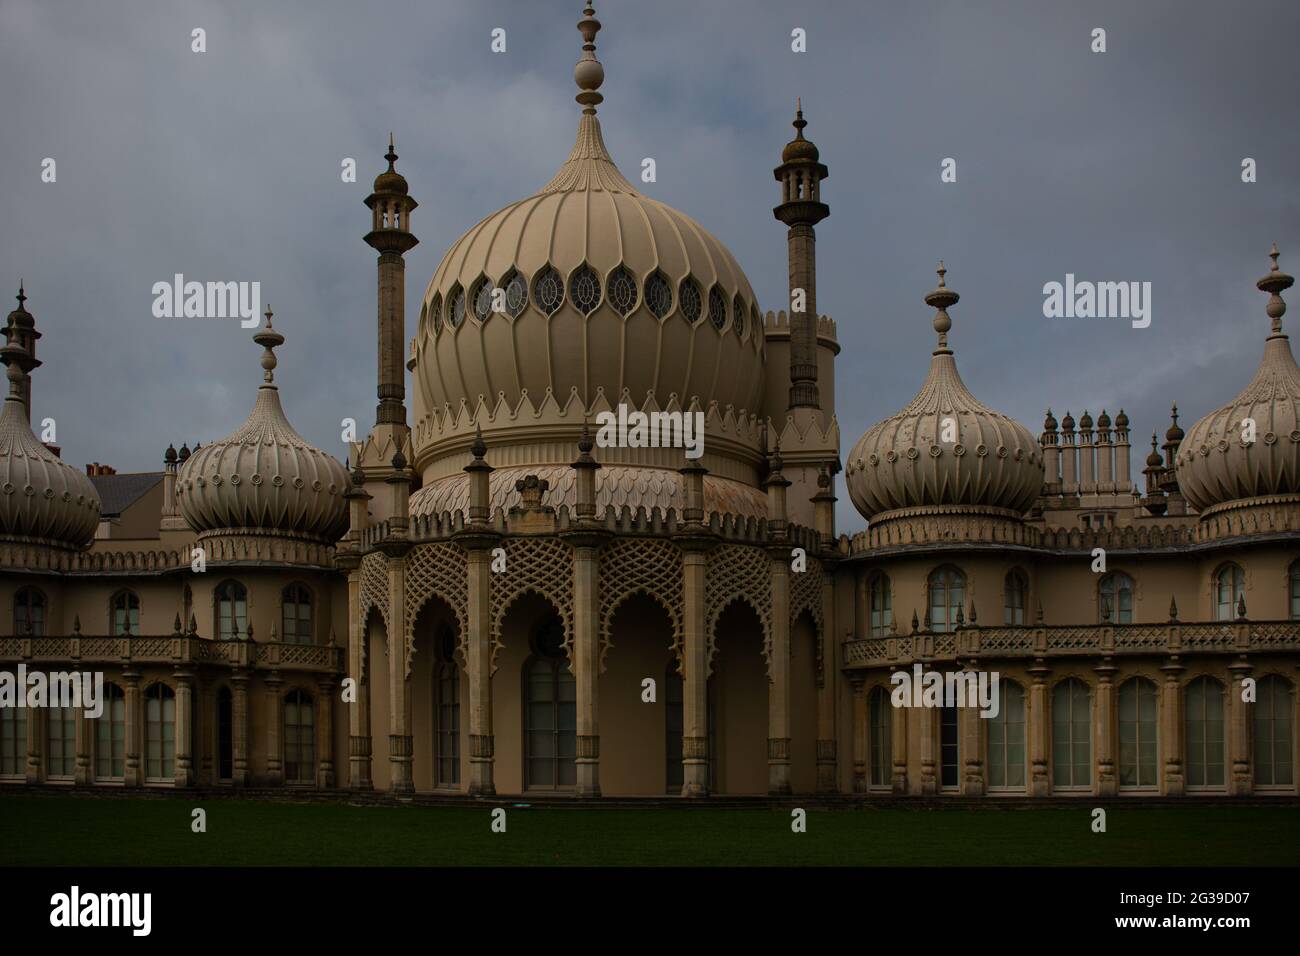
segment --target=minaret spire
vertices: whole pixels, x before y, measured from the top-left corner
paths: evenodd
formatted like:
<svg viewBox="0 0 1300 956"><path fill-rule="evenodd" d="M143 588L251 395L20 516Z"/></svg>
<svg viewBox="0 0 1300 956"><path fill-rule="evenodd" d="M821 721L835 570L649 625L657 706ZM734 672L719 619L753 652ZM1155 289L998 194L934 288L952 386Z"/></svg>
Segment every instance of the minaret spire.
<svg viewBox="0 0 1300 956"><path fill-rule="evenodd" d="M603 97L598 91L604 80L603 66L595 55L595 36L602 27L596 16L591 2L586 2L583 11L583 19L578 22L577 27L583 38L582 55L574 68L574 79L580 91L574 99L583 106L583 114L595 114L597 106L603 101Z"/></svg>
<svg viewBox="0 0 1300 956"><path fill-rule="evenodd" d="M36 330L34 317L25 309L26 296L24 282L20 278L20 288L16 298L19 306L8 315L5 331L7 346L17 346L16 350L11 353L13 364L21 373L18 393L12 393L13 380L11 376L11 395L16 394L23 403L29 423L31 414L31 387L30 372L42 364L36 357L36 342L42 335Z"/></svg>
<svg viewBox="0 0 1300 956"><path fill-rule="evenodd" d="M816 276L815 253L815 225L829 215L829 209L820 199L820 182L828 177L827 167L820 162L818 148L802 135L807 123L803 118L801 98L796 97L795 138L783 149L781 164L774 171L775 179L782 184L782 203L773 209L774 217L788 226L788 251L790 294L790 375L789 408L807 407L821 408L818 387ZM802 298L803 311L794 311L796 298Z"/></svg>
<svg viewBox="0 0 1300 956"><path fill-rule="evenodd" d="M941 259L937 268L938 282L936 289L926 295L924 302L937 310L932 324L938 336L938 346L933 354L952 354L947 342L947 334L953 324L946 310L960 300L959 294L947 287L945 281L946 269Z"/></svg>
<svg viewBox="0 0 1300 956"><path fill-rule="evenodd" d="M1293 277L1279 270L1278 261L1279 253L1275 242L1269 254L1273 264L1270 273L1257 281L1257 287L1262 291L1270 293L1270 298L1266 308L1266 313L1272 320L1271 337L1286 337L1282 330L1282 317L1286 311L1286 304L1281 296L1281 292L1292 286L1294 281Z"/></svg>

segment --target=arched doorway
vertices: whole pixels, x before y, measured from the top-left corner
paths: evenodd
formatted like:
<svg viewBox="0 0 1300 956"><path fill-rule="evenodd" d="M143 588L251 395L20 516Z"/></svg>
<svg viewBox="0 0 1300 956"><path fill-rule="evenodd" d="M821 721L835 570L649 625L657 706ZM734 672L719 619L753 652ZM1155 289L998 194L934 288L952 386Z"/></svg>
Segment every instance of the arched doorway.
<svg viewBox="0 0 1300 956"><path fill-rule="evenodd" d="M642 593L628 598L616 610L610 623L611 646L605 657L606 668L598 680L598 714L600 739L600 781L603 795L660 795L681 790L681 680L672 651L673 629L669 613L658 601ZM655 701L644 701L643 682L648 678L655 681ZM675 753L678 776L675 791L670 786L669 755Z"/></svg>
<svg viewBox="0 0 1300 956"><path fill-rule="evenodd" d="M735 600L723 611L716 624L716 652L709 684L714 697L710 724L717 729L713 735L716 769L715 791L725 794L765 794L768 789L767 746L768 728L768 693L769 683L763 650L764 638L763 626L756 612L745 601Z"/></svg>
<svg viewBox="0 0 1300 956"><path fill-rule="evenodd" d="M466 694L467 680L457 648L459 639L459 623L451 607L439 597L433 595L417 613L412 632L414 645L408 689L412 710L413 779L417 791L464 790L468 779L467 752L468 703Z"/></svg>

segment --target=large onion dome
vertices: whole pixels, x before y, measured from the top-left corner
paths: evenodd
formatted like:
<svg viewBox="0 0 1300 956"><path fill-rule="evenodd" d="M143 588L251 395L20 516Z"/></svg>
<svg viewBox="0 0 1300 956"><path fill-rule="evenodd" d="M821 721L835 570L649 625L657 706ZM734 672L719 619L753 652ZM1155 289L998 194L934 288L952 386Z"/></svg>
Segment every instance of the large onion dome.
<svg viewBox="0 0 1300 956"><path fill-rule="evenodd" d="M584 406L596 400L597 387L613 398L626 389L638 407L652 390L661 407L675 394L683 408L695 397L705 409L711 401L753 414L759 411L763 385L763 331L753 290L736 259L721 242L687 215L643 194L618 169L606 148L596 110L604 69L593 54L597 23L589 5L579 27L587 41L575 73L583 109L572 153L542 190L487 216L458 239L441 260L425 292L409 364L414 373L416 421L449 405L453 414L463 399L472 411L481 398L494 409L502 396L513 410L525 390L534 406L543 401L548 389L563 406L574 388ZM417 467L428 459L416 448Z"/></svg>
<svg viewBox="0 0 1300 956"><path fill-rule="evenodd" d="M18 308L10 314L6 331L7 344L0 351L10 388L0 411L0 536L8 540L67 549L81 549L90 544L99 521L101 501L89 478L65 462L38 439L31 429L26 401L28 373L41 364L23 343L37 336L32 317L24 308L25 295L20 287Z"/></svg>
<svg viewBox="0 0 1300 956"><path fill-rule="evenodd" d="M265 327L253 338L263 349L264 384L260 386L252 412L242 426L230 436L195 450L178 470L177 492L183 517L194 531L291 536L322 544L334 544L346 529L348 521L344 496L351 481L343 465L332 456L308 444L294 429L284 414L272 375L277 362L273 349L283 343L285 337L271 327L272 314L268 308Z"/></svg>
<svg viewBox="0 0 1300 956"><path fill-rule="evenodd" d="M975 509L1013 518L1024 514L1041 491L1044 475L1039 444L1027 429L1014 420L981 404L963 383L946 337L952 322L946 310L960 298L944 284L945 270L940 262L938 288L925 297L926 303L938 309L933 323L939 337L926 378L915 398L902 411L870 428L849 452L846 469L846 480L852 501L862 515L875 522L898 516L900 509L961 510Z"/></svg>
<svg viewBox="0 0 1300 956"><path fill-rule="evenodd" d="M1208 414L1193 425L1177 449L1177 483L1189 503L1201 513L1221 504L1255 498L1300 495L1300 372L1280 320L1287 309L1280 293L1293 284L1293 278L1279 270L1277 246L1273 246L1271 272L1257 282L1258 289L1271 294L1265 311L1272 320L1271 334L1266 339L1262 360L1252 380L1232 402ZM1254 423L1254 440L1250 442L1250 421Z"/></svg>

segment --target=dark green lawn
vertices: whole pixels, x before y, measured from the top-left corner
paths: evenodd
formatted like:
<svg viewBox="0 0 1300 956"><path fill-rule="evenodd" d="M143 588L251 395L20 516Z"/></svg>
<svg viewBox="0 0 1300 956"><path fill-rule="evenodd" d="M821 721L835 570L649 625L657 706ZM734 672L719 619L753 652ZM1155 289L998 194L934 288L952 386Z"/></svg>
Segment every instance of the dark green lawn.
<svg viewBox="0 0 1300 956"><path fill-rule="evenodd" d="M103 799L39 795L0 796L0 865L823 865L1058 865L1157 866L1300 865L1300 811L1293 807L1124 808L1110 804L1105 835L1091 832L1091 806L1016 810L869 809L809 812L806 833L793 834L787 810L579 810L507 808L507 833L490 832L491 804L473 808L418 806L383 807L262 802L227 799ZM208 833L191 833L191 808L206 808Z"/></svg>

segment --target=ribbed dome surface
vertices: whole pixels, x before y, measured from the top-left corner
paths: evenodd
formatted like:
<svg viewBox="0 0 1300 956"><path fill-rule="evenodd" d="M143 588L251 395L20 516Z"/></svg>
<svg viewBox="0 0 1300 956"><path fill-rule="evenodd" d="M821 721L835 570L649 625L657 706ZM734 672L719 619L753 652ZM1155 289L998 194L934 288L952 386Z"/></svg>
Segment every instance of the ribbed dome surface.
<svg viewBox="0 0 1300 956"><path fill-rule="evenodd" d="M1267 338L1262 361L1251 382L1233 401L1201 418L1189 431L1180 446L1176 462L1179 487L1190 504L1199 511L1227 501L1271 495L1300 493L1300 372L1285 334L1278 333ZM1245 419L1255 420L1255 441L1249 444L1243 440Z"/></svg>
<svg viewBox="0 0 1300 956"><path fill-rule="evenodd" d="M846 481L854 506L867 518L898 509L929 506L967 506L1026 512L1042 488L1044 473L1039 444L1031 433L1016 421L981 404L963 383L946 340L951 321L945 309L958 301L958 295L943 284L945 270L940 263L938 288L924 299L938 310L933 324L939 335L939 347L933 352L929 372L918 394L902 411L870 428L857 442L847 459Z"/></svg>
<svg viewBox="0 0 1300 956"><path fill-rule="evenodd" d="M10 395L0 411L0 533L7 537L34 540L63 547L82 548L92 539L99 520L101 501L90 480L81 472L63 461L41 443L31 431L21 399Z"/></svg>
<svg viewBox="0 0 1300 956"><path fill-rule="evenodd" d="M246 422L232 435L196 450L180 468L176 487L183 516L195 532L224 530L248 533L295 533L328 544L336 542L348 526L344 494L349 488L349 477L342 463L306 442L294 429L284 414L276 386L269 379L275 361L268 348L263 363L269 380L259 388L254 406ZM254 339L278 345L282 338L275 332L262 332Z"/></svg>
<svg viewBox="0 0 1300 956"><path fill-rule="evenodd" d="M584 402L591 402L599 385L611 396L626 388L639 404L651 389L662 404L674 392L685 405L692 397L757 412L762 388L762 330L752 288L732 254L693 219L641 193L620 173L607 152L595 114L583 114L571 156L542 190L487 217L462 236L445 255L426 291L413 351L417 420L433 408L485 399L493 407L503 392L513 408L523 388L537 402L548 388L563 402L575 385ZM496 286L503 290L506 311L475 311Z"/></svg>

